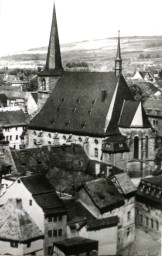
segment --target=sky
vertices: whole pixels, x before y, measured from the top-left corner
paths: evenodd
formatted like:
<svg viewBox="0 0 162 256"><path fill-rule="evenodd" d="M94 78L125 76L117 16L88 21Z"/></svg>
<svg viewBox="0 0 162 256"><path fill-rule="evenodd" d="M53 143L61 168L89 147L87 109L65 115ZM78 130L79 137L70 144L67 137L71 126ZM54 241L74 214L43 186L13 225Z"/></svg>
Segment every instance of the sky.
<svg viewBox="0 0 162 256"><path fill-rule="evenodd" d="M162 35L162 20L161 16L162 4L162 0L82 0L55 0L58 25L60 40L61 44L80 41L98 39L117 36L117 32L120 28L121 36L158 35ZM0 56L4 55L11 54L32 48L35 48L48 45L52 15L54 0L0 0Z"/></svg>

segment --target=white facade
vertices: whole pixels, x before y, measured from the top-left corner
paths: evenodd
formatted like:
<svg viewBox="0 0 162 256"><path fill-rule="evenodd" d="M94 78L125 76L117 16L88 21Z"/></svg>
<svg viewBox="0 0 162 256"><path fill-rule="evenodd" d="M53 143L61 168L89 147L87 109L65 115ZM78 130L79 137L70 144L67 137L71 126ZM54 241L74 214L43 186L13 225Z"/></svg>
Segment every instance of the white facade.
<svg viewBox="0 0 162 256"><path fill-rule="evenodd" d="M9 146L16 149L19 149L21 144L21 136L24 130L24 126L22 127L23 126L18 126L16 127L7 127L3 128L3 134L5 138L6 139L4 140L9 142Z"/></svg>
<svg viewBox="0 0 162 256"><path fill-rule="evenodd" d="M1 241L0 239L0 254L3 255L7 254L14 255L23 255L28 254L35 253L35 255L43 255L43 238L35 241L31 241L30 244L18 243L15 242L13 243L9 241ZM15 246L16 244L16 247L12 247Z"/></svg>
<svg viewBox="0 0 162 256"><path fill-rule="evenodd" d="M8 199L13 198L21 198L23 207L30 216L34 221L42 232L44 233L44 213L42 209L36 202L33 198L32 195L27 189L21 181L22 180L18 179L12 184L0 198L0 205L4 205L7 201Z"/></svg>

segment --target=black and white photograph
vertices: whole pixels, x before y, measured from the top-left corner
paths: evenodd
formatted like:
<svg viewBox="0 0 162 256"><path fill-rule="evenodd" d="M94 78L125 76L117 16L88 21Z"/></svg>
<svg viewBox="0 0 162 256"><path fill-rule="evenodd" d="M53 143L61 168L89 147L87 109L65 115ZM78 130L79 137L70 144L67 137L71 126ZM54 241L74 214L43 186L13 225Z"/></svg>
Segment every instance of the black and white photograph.
<svg viewBox="0 0 162 256"><path fill-rule="evenodd" d="M0 0L0 255L79 256L162 256L162 0L12 0Z"/></svg>

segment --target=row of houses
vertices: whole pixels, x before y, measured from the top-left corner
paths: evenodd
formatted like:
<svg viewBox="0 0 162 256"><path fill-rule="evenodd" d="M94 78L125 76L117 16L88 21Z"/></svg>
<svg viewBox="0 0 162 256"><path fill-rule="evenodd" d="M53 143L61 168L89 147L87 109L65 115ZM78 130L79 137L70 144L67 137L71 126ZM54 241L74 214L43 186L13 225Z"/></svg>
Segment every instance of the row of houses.
<svg viewBox="0 0 162 256"><path fill-rule="evenodd" d="M76 146L75 150L79 153L74 153L73 149L69 146L60 146L60 147L37 149L13 150L8 155L8 165L13 166L8 173L3 174L1 184L1 192L0 203L3 214L1 215L0 250L0 254L13 254L58 255L61 251L66 255L69 246L73 244L82 244L84 248L82 252L88 252L88 248L92 251L97 251L99 255L107 254L111 255L115 255L126 247L135 242L136 228L146 231L155 239L160 241L161 233L161 201L160 196L161 186L161 176L142 179L137 189L126 173L121 170L107 166L106 169L112 170L108 173L103 173L93 172L91 160L83 159L84 152L81 147ZM79 177L77 168L80 164L81 158L84 164L84 169L81 165L80 177ZM74 165L70 167L69 154L74 156ZM65 159L62 159L61 152L65 155ZM54 159L52 164L49 157ZM2 145L3 149L8 145ZM96 168L98 163L94 162ZM20 227L23 236L19 231ZM91 244L90 248L86 243ZM59 157L60 161L56 161Z"/></svg>

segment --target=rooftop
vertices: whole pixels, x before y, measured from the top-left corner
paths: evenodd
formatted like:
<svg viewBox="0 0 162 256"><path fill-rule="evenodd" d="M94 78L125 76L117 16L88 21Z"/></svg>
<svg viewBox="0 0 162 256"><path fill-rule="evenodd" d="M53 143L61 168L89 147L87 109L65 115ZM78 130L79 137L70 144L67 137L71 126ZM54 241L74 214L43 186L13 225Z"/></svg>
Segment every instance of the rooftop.
<svg viewBox="0 0 162 256"><path fill-rule="evenodd" d="M19 126L23 126L27 125L27 121L25 115L22 110L18 110L14 111L9 111L1 112L0 115L0 127L10 127Z"/></svg>
<svg viewBox="0 0 162 256"><path fill-rule="evenodd" d="M118 226L117 225L119 221L119 220L118 216L111 216L113 217L109 217L100 219L93 220L95 221L88 222L87 229L89 231L94 231L110 227Z"/></svg>
<svg viewBox="0 0 162 256"><path fill-rule="evenodd" d="M104 136L113 132L118 133L117 125L124 98L131 101L133 98L123 77L121 77L119 81L114 72L64 72L63 76L60 79L52 93L41 110L31 122L28 129L34 129L75 134ZM109 128L106 132L105 124L108 111L114 94L115 92L115 100L113 108L112 118L110 122Z"/></svg>
<svg viewBox="0 0 162 256"><path fill-rule="evenodd" d="M75 255L86 252L94 250L98 250L98 241L85 238L81 237L74 237L72 238L66 239L62 241L55 242L54 245L67 255Z"/></svg>
<svg viewBox="0 0 162 256"><path fill-rule="evenodd" d="M31 218L27 212L23 209L21 199L16 198L18 199L9 199L4 206L0 208L0 240L5 240L21 242L27 241L40 238L43 238L43 234L42 232Z"/></svg>
<svg viewBox="0 0 162 256"><path fill-rule="evenodd" d="M88 194L95 205L99 210L102 214L103 213L111 209L114 209L114 207L123 205L124 203L124 198L119 192L111 181L112 180L108 179L100 178L102 179L98 179L87 182L83 186L87 193Z"/></svg>

